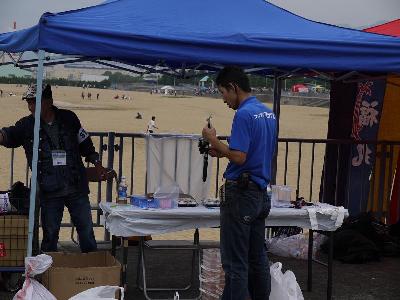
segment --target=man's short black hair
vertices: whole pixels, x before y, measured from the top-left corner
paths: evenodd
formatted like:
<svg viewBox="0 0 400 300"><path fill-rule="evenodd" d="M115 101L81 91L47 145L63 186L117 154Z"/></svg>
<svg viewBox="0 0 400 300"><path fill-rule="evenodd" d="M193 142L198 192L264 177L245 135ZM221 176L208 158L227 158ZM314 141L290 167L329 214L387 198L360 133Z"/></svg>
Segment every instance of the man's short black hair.
<svg viewBox="0 0 400 300"><path fill-rule="evenodd" d="M216 82L217 86L221 86L227 89L232 89L232 86L230 84L236 85L245 92L251 92L250 84L249 79L245 72L240 68L236 66L225 66L219 73L216 79Z"/></svg>

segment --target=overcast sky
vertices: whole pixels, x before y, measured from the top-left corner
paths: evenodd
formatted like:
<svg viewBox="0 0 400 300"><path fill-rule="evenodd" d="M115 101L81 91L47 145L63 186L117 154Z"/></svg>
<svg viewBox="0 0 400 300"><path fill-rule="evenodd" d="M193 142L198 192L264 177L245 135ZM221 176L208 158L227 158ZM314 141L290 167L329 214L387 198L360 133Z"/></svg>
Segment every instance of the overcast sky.
<svg viewBox="0 0 400 300"><path fill-rule="evenodd" d="M271 2L297 14L312 20L353 28L365 28L396 19L400 19L400 0L268 0ZM103 0L0 0L0 32L12 31L13 20L17 22L17 29L25 28L36 24L40 18L41 14L47 11L52 12L56 12L94 5L103 2Z"/></svg>

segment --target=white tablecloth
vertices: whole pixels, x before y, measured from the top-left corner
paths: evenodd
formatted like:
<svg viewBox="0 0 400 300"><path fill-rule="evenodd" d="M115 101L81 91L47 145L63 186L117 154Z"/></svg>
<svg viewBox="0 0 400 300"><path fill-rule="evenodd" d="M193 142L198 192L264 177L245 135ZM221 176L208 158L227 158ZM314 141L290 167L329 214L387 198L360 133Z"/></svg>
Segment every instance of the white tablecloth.
<svg viewBox="0 0 400 300"><path fill-rule="evenodd" d="M203 206L171 209L164 210L158 209L150 209L146 210L130 205L119 205L112 203L103 202L99 204L105 216L105 225L111 234L122 237L152 235L179 231L197 228L207 228L219 226L219 208L207 208ZM337 207L326 204L319 204L314 206L300 209L288 208L272 208L269 215L266 220L266 226L296 226L308 229L334 231L342 225L343 218L348 216L348 211L342 207Z"/></svg>

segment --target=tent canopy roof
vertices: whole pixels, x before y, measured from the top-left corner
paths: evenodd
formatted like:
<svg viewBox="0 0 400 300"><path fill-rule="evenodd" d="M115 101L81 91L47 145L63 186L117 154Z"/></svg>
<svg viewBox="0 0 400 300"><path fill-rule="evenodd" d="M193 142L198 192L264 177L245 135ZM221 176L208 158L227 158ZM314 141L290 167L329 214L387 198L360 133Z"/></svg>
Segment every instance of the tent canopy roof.
<svg viewBox="0 0 400 300"><path fill-rule="evenodd" d="M133 64L156 65L181 68L190 68L202 64L206 66L233 64L245 67L263 67L287 70L298 68L334 71L400 72L400 39L367 33L314 22L298 16L262 0L168 0L110 0L96 6L53 14L47 13L42 16L38 25L28 29L0 35L0 51L17 52L42 49L52 53L107 59Z"/></svg>

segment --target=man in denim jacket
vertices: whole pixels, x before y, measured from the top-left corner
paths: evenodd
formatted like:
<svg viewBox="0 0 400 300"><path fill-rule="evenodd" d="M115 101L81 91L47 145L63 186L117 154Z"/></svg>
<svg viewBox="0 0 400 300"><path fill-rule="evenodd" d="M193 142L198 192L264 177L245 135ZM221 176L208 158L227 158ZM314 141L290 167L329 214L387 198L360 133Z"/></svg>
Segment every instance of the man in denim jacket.
<svg viewBox="0 0 400 300"><path fill-rule="evenodd" d="M42 252L57 251L57 243L65 204L68 209L79 236L80 247L82 252L88 252L97 250L93 229L90 205L88 197L89 190L86 172L81 157L85 157L87 162L93 163L99 178L106 177L106 172L99 160L99 156L96 152L89 134L83 129L76 114L68 110L59 109L53 105L51 86L45 85L42 92L42 97L38 167L38 180L43 236L41 247ZM27 102L31 115L25 117L16 122L14 126L7 127L0 130L0 145L10 148L23 147L30 167L32 167L34 127L34 116L36 101L36 86L31 84L23 97Z"/></svg>
<svg viewBox="0 0 400 300"><path fill-rule="evenodd" d="M218 140L215 128L204 127L202 134L205 139L209 141L211 147L209 153L212 156L229 158L229 163L224 174L225 182L221 199L220 218L220 236L222 265L225 272L225 286L222 299L232 299L245 300L249 294L252 300L261 299L268 300L271 287L268 261L264 239L265 227L265 220L272 205L266 191L271 178L271 164L277 140L276 121L274 113L256 98L250 95L251 90L248 77L239 67L225 67L217 76L216 83L225 103L232 109L236 110L232 125L229 146Z"/></svg>

